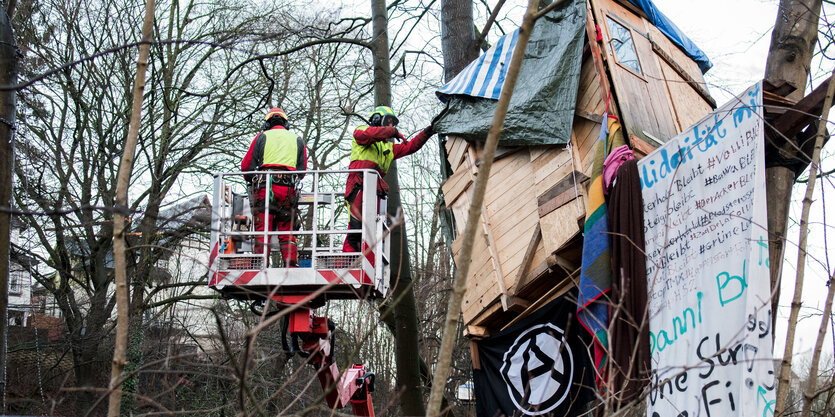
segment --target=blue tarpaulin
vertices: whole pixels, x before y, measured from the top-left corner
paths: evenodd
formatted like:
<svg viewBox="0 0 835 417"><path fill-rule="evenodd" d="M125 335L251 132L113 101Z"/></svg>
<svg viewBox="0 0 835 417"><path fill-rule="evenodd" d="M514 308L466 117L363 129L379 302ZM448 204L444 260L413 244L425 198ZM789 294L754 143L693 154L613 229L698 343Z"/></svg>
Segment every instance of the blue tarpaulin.
<svg viewBox="0 0 835 417"><path fill-rule="evenodd" d="M695 61L698 65L702 73L706 73L713 65L705 53L676 26L672 21L659 11L651 0L628 0L634 5L643 11L647 16L650 22L655 26L671 40L675 44L684 51L686 55Z"/></svg>

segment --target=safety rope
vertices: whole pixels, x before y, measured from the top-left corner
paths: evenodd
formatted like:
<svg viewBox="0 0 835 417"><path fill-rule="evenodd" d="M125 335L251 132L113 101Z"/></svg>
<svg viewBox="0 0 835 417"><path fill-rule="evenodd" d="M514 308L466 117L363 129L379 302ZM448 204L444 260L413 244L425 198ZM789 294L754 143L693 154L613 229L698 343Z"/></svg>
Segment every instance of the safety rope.
<svg viewBox="0 0 835 417"><path fill-rule="evenodd" d="M6 319L3 324L6 337L3 338L2 347L3 356L5 359L3 363L3 371L1 385L2 383L2 410L5 415L7 407L8 363L8 336L9 332L8 307L8 295L7 299L5 315ZM0 123L6 124L11 132L12 162L13 162L15 140L14 139L14 132L16 128L13 121L10 121L0 116ZM14 48L18 58L24 57L21 51L14 43L0 42L3 46L9 46ZM9 282L7 280L6 285L8 286ZM8 280L9 275L7 275Z"/></svg>
<svg viewBox="0 0 835 417"><path fill-rule="evenodd" d="M16 129L16 127L13 122L6 119L2 117L0 117L0 123L4 124L8 126L10 130L15 131Z"/></svg>
<svg viewBox="0 0 835 417"><path fill-rule="evenodd" d="M45 408L46 404L43 386L42 375L41 354L40 349L38 327L35 319L36 311L33 301L32 300L31 291L33 287L33 278L32 263L27 261L27 270L29 278L30 302L30 308L32 311L35 340L36 358L36 363L37 373L39 392L43 406L41 415L45 415ZM27 227L27 252L31 254L32 252L32 236L31 227Z"/></svg>
<svg viewBox="0 0 835 417"><path fill-rule="evenodd" d="M572 174L573 186L575 193L575 199L579 197L579 194L577 186L576 169L573 152L570 139L566 148L569 153L569 156L571 160L572 166Z"/></svg>
<svg viewBox="0 0 835 417"><path fill-rule="evenodd" d="M26 269L28 276L29 302L29 306L33 319L34 337L35 341L36 359L36 364L39 392L42 404L44 406L41 410L41 415L45 415L46 404L43 386L41 356L38 326L35 318L37 314L36 306L33 301L32 293L33 285L33 275L32 262L27 260L26 265ZM32 254L32 230L31 226L27 226L27 253ZM23 181L24 187L24 195L28 195L28 181ZM4 409L4 413L6 409L6 391L4 386L3 399ZM12 134L12 143L13 155L16 142ZM5 119L0 121L5 122ZM30 170L33 168L29 166Z"/></svg>

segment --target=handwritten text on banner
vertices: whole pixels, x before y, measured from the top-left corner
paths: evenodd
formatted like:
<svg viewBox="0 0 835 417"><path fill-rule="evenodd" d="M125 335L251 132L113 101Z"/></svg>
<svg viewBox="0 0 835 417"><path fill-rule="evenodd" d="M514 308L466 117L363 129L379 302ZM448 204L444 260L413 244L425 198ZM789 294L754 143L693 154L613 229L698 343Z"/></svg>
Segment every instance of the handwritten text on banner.
<svg viewBox="0 0 835 417"><path fill-rule="evenodd" d="M756 85L665 144L639 162L644 206L650 324L650 339L653 370L652 387L648 400L647 417L740 416L773 416L775 380L772 363L771 319L767 245L761 84Z"/></svg>

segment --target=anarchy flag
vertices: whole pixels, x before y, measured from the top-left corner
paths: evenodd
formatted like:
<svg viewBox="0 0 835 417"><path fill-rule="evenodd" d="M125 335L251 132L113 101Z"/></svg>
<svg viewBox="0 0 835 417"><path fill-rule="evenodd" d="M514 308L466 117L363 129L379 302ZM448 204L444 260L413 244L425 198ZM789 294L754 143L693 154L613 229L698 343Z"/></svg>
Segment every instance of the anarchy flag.
<svg viewBox="0 0 835 417"><path fill-rule="evenodd" d="M504 331L477 342L480 368L473 371L477 417L524 416L574 416L580 414L594 397L593 389L595 382L589 348L591 341L587 332L583 331L574 314L576 309L576 291L572 291L549 303Z"/></svg>

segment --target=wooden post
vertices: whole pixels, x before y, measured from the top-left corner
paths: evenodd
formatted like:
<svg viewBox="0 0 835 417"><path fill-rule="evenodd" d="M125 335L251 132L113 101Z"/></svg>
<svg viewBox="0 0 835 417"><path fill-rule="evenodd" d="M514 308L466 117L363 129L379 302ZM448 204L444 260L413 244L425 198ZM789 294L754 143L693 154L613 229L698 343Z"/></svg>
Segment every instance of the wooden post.
<svg viewBox="0 0 835 417"><path fill-rule="evenodd" d="M4 208L0 213L0 387L5 393L6 385L6 372L8 329L8 290L10 263L10 248L11 214L9 210L12 206L13 146L14 125L16 109L16 90L0 91L0 207ZM18 51L13 34L10 16L4 10L0 15L0 85L13 85L17 83L18 63ZM5 400L2 405L5 413Z"/></svg>

